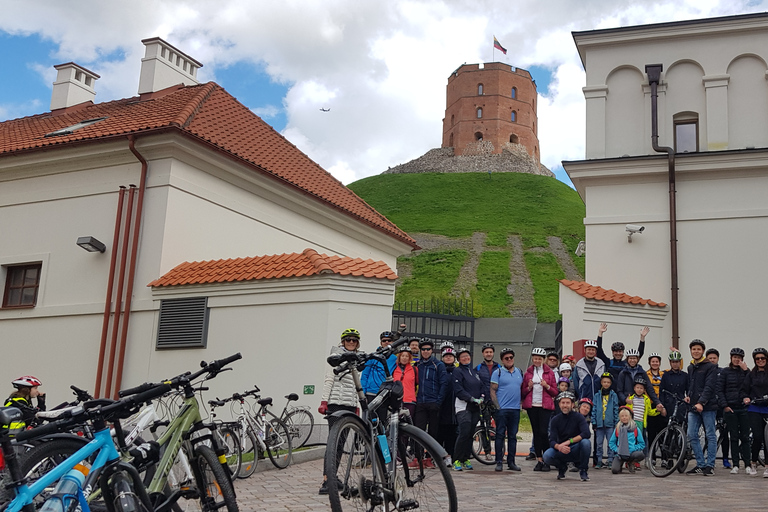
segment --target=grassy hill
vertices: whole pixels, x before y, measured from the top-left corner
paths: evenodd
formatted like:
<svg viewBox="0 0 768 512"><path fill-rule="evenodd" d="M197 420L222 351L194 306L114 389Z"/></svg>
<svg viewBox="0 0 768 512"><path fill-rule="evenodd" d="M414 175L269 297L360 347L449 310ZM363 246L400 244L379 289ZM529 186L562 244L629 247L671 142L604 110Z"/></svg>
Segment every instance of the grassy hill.
<svg viewBox="0 0 768 512"><path fill-rule="evenodd" d="M395 300L426 300L454 296L474 299L476 316L492 317L537 315L540 321L553 321L559 318L557 304L557 280L575 273L584 276L584 260L573 255L579 241L584 239L584 205L575 190L552 178L529 174L507 173L460 173L446 174L430 173L426 174L391 174L369 177L348 185L352 190L417 240L426 250L398 259L398 271L401 277ZM536 304L526 305L528 294Z"/></svg>

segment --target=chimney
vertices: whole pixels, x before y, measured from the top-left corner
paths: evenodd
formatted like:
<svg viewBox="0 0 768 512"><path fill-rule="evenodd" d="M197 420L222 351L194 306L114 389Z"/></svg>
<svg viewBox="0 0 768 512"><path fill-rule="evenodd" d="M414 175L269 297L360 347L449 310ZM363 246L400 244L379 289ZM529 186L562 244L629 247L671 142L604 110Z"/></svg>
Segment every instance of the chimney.
<svg viewBox="0 0 768 512"><path fill-rule="evenodd" d="M51 111L76 105L87 102L93 102L96 94L94 87L95 82L100 76L72 62L53 66L58 72L56 81L54 82L50 107Z"/></svg>
<svg viewBox="0 0 768 512"><path fill-rule="evenodd" d="M146 47L145 56L142 61L138 93L142 94L155 92L178 84L189 85L195 85L199 83L196 77L198 68L202 67L202 64L177 49L159 37L141 40Z"/></svg>

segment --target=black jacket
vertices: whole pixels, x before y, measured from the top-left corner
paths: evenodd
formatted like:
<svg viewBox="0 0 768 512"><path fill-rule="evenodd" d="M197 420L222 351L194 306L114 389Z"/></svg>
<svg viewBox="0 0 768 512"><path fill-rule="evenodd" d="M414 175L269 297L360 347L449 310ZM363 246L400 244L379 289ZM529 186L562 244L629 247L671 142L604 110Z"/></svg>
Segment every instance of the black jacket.
<svg viewBox="0 0 768 512"><path fill-rule="evenodd" d="M717 376L719 370L717 366L705 359L697 363L691 363L688 367L689 380L688 395L690 398L690 405L701 404L706 411L716 411L718 407L716 396Z"/></svg>
<svg viewBox="0 0 768 512"><path fill-rule="evenodd" d="M472 399L480 399L483 393L483 385L479 375L471 365L461 365L452 371L452 375L454 379L454 389L455 397L468 403L468 408L477 410L476 406L472 404Z"/></svg>
<svg viewBox="0 0 768 512"><path fill-rule="evenodd" d="M734 367L728 366L719 371L717 391L718 404L720 408L730 407L733 409L740 409L744 408L743 399L741 395L743 383L750 370L743 370L739 367Z"/></svg>
<svg viewBox="0 0 768 512"><path fill-rule="evenodd" d="M748 397L753 400L768 395L768 371L757 371L754 369L749 371L743 383L741 394L742 399Z"/></svg>
<svg viewBox="0 0 768 512"><path fill-rule="evenodd" d="M554 445L561 443L573 437L580 436L584 439L590 439L590 432L589 425L583 415L576 411L572 411L568 414L558 413L553 416L550 422L549 431L549 437L550 447L554 448Z"/></svg>
<svg viewBox="0 0 768 512"><path fill-rule="evenodd" d="M625 405L627 397L634 393L635 378L640 377L645 382L646 392L651 400L651 402L654 407L659 403L659 399L656 394L655 390L649 381L647 374L641 365L637 364L633 369L627 366L619 373L617 388L617 394L621 405Z"/></svg>
<svg viewBox="0 0 768 512"><path fill-rule="evenodd" d="M483 384L483 393L485 396L486 400L490 400L490 378L492 372L499 368L499 364L494 361L490 373L484 359L475 369L478 373Z"/></svg>
<svg viewBox="0 0 768 512"><path fill-rule="evenodd" d="M685 398L689 385L689 375L684 371L679 371L667 370L662 377L660 385L660 397L661 402L667 411L668 416L672 414L676 403L674 396L681 400ZM682 403L678 408L678 419L681 418L683 413L687 413L688 406ZM668 395L670 392L673 396Z"/></svg>
<svg viewBox="0 0 768 512"><path fill-rule="evenodd" d="M455 412L455 395L453 387L454 381L452 373L456 368L454 365L445 365L447 376L445 388L444 398L440 408L439 419L439 424L450 425L456 425L457 423Z"/></svg>

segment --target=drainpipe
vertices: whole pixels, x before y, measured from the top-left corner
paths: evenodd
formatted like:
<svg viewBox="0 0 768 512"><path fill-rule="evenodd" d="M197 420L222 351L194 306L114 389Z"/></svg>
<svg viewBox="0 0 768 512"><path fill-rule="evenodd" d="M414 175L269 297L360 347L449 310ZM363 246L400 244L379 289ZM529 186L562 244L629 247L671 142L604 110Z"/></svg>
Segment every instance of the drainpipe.
<svg viewBox="0 0 768 512"><path fill-rule="evenodd" d="M675 152L673 148L658 145L658 130L657 87L660 81L660 75L663 69L662 64L645 65L645 69L651 88L651 112L652 146L655 152L667 153L668 159L669 202L670 256L671 286L672 341L672 346L679 349L678 285L677 239L676 230L676 198L675 175Z"/></svg>

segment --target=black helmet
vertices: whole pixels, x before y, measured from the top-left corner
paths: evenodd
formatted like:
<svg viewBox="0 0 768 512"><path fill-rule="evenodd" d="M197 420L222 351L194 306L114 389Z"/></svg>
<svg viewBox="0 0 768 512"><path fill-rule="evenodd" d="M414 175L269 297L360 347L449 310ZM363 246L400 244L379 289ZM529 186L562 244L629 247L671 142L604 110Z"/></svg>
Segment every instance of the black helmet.
<svg viewBox="0 0 768 512"><path fill-rule="evenodd" d="M708 356L711 354L713 354L717 355L718 359L720 356L719 351L715 348L711 348L707 350L705 355Z"/></svg>
<svg viewBox="0 0 768 512"><path fill-rule="evenodd" d="M505 355L510 354L514 357L515 355L515 353L513 349L511 348L503 348L500 353L500 356L502 359Z"/></svg>
<svg viewBox="0 0 768 512"><path fill-rule="evenodd" d="M394 333L390 331L383 331L380 335L380 340L387 339L394 339Z"/></svg>
<svg viewBox="0 0 768 512"><path fill-rule="evenodd" d="M745 351L742 349L738 347L733 347L730 352L730 356L738 356L742 358L746 357L745 356Z"/></svg>
<svg viewBox="0 0 768 512"><path fill-rule="evenodd" d="M693 347L694 345L698 345L702 347L702 349L706 349L706 345L705 344L702 340L698 339L693 339L689 344L689 348Z"/></svg>
<svg viewBox="0 0 768 512"><path fill-rule="evenodd" d="M551 351L548 351L546 357L548 358L552 356L556 357L559 361L559 353L553 350L549 350Z"/></svg>
<svg viewBox="0 0 768 512"><path fill-rule="evenodd" d="M634 380L634 384L641 384L645 387L646 387L648 386L647 382L642 376L638 375Z"/></svg>
<svg viewBox="0 0 768 512"><path fill-rule="evenodd" d="M768 357L768 350L762 347L757 347L759 348L754 349L752 353L752 357L755 358L756 355L761 354L767 357Z"/></svg>
<svg viewBox="0 0 768 512"><path fill-rule="evenodd" d="M400 346L397 351L399 353L406 352L410 353L410 349L408 345L406 344L404 344Z"/></svg>
<svg viewBox="0 0 768 512"><path fill-rule="evenodd" d="M611 346L611 350L614 351L624 351L626 346L622 343L624 342L617 341L618 342L614 342Z"/></svg>
<svg viewBox="0 0 768 512"><path fill-rule="evenodd" d="M561 399L566 398L570 399L572 402L576 402L576 397L574 393L570 391L564 391L559 393L556 397L556 401L559 402Z"/></svg>
<svg viewBox="0 0 768 512"><path fill-rule="evenodd" d="M480 351L484 351L484 350L489 348L495 351L495 346L491 343L485 343L484 345L483 343L482 350Z"/></svg>
<svg viewBox="0 0 768 512"><path fill-rule="evenodd" d="M434 343L432 339L428 338L422 338L419 343L419 347L422 348L426 346L429 346L430 348L434 348Z"/></svg>

